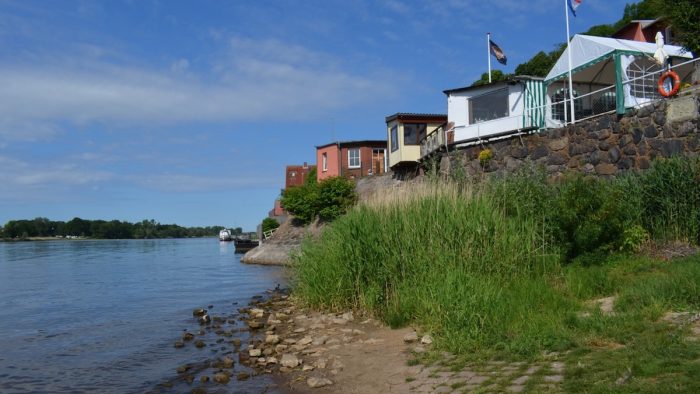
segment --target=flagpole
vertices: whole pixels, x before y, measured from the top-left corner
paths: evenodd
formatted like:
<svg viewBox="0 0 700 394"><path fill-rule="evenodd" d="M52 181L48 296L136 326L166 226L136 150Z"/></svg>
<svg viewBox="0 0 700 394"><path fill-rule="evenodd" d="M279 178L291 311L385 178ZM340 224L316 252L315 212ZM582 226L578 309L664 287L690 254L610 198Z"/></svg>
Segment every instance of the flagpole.
<svg viewBox="0 0 700 394"><path fill-rule="evenodd" d="M487 33L487 51L488 71L488 75L489 83L493 82L492 81L491 77L491 73L490 46L490 33Z"/></svg>
<svg viewBox="0 0 700 394"><path fill-rule="evenodd" d="M567 1L569 0L564 0L564 5L566 20L566 30L567 36L566 36L568 60L568 68L569 90L570 109L571 117L571 123L574 124L575 122L574 103L573 92L572 71L571 48L570 44L569 21L569 11L567 8L568 4Z"/></svg>

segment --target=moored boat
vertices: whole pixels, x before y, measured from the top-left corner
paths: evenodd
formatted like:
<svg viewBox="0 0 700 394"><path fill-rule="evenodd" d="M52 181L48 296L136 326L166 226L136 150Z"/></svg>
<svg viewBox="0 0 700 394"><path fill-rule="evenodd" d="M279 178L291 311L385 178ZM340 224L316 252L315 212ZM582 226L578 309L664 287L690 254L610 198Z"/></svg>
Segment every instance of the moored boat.
<svg viewBox="0 0 700 394"><path fill-rule="evenodd" d="M221 229L219 233L219 240L227 242L232 240L232 238L231 231L228 229Z"/></svg>

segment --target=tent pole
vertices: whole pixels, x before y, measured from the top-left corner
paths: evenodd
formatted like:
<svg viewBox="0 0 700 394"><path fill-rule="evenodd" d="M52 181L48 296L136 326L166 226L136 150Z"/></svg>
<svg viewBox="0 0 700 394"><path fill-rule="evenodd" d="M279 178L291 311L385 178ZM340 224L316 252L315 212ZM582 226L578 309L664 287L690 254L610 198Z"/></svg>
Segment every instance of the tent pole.
<svg viewBox="0 0 700 394"><path fill-rule="evenodd" d="M564 6L566 21L567 44L568 64L569 93L570 106L571 118L571 123L574 124L575 120L573 92L572 71L571 48L570 44L569 21L569 12L568 8L567 0L564 0Z"/></svg>

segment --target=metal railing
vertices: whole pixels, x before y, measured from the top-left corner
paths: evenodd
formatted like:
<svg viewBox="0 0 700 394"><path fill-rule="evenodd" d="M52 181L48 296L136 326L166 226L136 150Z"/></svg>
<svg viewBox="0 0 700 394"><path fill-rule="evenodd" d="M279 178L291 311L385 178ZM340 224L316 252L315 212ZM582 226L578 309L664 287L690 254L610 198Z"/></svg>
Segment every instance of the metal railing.
<svg viewBox="0 0 700 394"><path fill-rule="evenodd" d="M273 229L263 232L263 241L269 238L276 232L277 228L276 228L274 229Z"/></svg>
<svg viewBox="0 0 700 394"><path fill-rule="evenodd" d="M446 135L445 126L444 124L435 129L420 141L420 157L423 158L443 147L446 146Z"/></svg>

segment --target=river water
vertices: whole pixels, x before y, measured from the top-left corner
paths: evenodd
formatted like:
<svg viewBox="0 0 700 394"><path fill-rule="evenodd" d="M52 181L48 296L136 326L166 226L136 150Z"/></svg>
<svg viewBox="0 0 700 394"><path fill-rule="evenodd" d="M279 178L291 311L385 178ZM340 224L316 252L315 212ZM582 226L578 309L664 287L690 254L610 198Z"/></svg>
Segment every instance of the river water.
<svg viewBox="0 0 700 394"><path fill-rule="evenodd" d="M247 304L252 297L285 281L285 271L279 267L242 265L232 243L220 243L215 239L169 239L165 240L91 240L0 243L0 393L49 392L141 392L153 390L158 384L176 377L176 368L182 364L204 361L218 351L212 348L197 349L189 343L184 349L175 349L173 343L181 337L183 330L199 330L192 316L192 308L212 306L210 313L224 316ZM266 383L249 381L242 386L235 380L223 390L255 392ZM189 391L186 386L176 386L171 391Z"/></svg>

